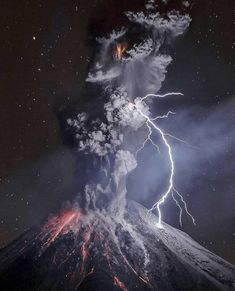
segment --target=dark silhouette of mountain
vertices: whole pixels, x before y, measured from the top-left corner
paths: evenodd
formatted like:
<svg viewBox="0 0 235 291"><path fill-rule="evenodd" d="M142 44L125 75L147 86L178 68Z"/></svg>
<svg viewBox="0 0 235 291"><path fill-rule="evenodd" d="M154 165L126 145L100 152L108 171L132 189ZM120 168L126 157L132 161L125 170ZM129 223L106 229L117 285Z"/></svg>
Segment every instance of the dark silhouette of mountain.
<svg viewBox="0 0 235 291"><path fill-rule="evenodd" d="M93 211L85 214L75 208L63 211L60 215L51 217L42 227L32 228L0 252L0 290L7 291L55 291L88 290L92 291L133 290L148 290L173 291L196 290L214 291L219 290L235 290L235 267L201 246L185 233L166 224L160 229L156 227L156 217L148 214L147 209L131 201L126 208L125 219L113 218L102 213Z"/></svg>

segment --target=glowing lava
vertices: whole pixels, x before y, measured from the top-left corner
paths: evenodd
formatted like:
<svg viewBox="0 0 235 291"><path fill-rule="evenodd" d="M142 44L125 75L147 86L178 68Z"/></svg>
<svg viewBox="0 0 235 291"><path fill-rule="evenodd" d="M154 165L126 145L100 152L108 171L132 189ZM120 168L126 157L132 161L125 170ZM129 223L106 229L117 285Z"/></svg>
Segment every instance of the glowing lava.
<svg viewBox="0 0 235 291"><path fill-rule="evenodd" d="M120 43L118 44L117 44L115 53L118 60L121 60L123 55L125 52L128 46L127 43Z"/></svg>
<svg viewBox="0 0 235 291"><path fill-rule="evenodd" d="M44 225L43 230L41 236L43 240L46 236L47 238L44 244L44 247L49 247L51 243L52 243L56 240L59 235L62 235L68 233L73 225L73 224L77 224L80 219L82 215L80 211L74 210L70 210L68 211L64 211L61 215L55 216L52 218Z"/></svg>
<svg viewBox="0 0 235 291"><path fill-rule="evenodd" d="M124 283L121 281L120 280L117 276L114 276L114 285L115 285L120 288L120 289L124 291L128 291L128 290Z"/></svg>
<svg viewBox="0 0 235 291"><path fill-rule="evenodd" d="M91 236L92 231L91 229L87 229L89 230L85 233L84 238L81 249L82 259L81 273L85 272L84 271L84 267L89 255L89 252L88 247Z"/></svg>
<svg viewBox="0 0 235 291"><path fill-rule="evenodd" d="M95 272L94 263L95 257L98 260L102 259L102 268L106 268L110 270L113 280L113 284L124 291L128 290L127 286L120 279L120 274L129 272L130 271L146 285L150 285L148 278L143 277L141 269L135 270L136 266L132 265L131 261L124 254L122 249L123 245L119 240L116 231L120 226L121 221L103 217L99 212L93 211L83 215L80 210L73 209L67 210L57 216L52 217L43 227L39 237L42 243L41 251L39 257L43 255L47 250L51 246L59 241L63 241L63 237L67 235L72 238L73 243L66 251L66 253L55 252L53 256L52 263L60 269L65 269L65 277L77 288L81 285L85 278L91 275Z"/></svg>

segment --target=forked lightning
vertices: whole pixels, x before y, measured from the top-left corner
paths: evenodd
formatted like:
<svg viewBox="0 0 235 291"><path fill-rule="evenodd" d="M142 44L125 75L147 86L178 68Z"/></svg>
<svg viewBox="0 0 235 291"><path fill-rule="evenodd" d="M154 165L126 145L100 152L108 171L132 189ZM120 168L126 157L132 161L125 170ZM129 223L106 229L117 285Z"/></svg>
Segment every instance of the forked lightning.
<svg viewBox="0 0 235 291"><path fill-rule="evenodd" d="M155 122L159 119L167 118L171 114L176 114L170 111L166 114L162 116L158 116L151 118L144 113L141 109L141 106L145 100L146 100L150 97L159 98L163 98L168 96L177 95L184 95L181 93L172 92L161 95L152 94L148 94L133 103L129 103L129 107L131 110L136 109L139 114L146 120L145 124L146 124L148 130L148 134L141 147L137 150L137 154L143 149L148 141L155 147L159 153L159 148L152 139L153 129L159 133L162 141L166 147L168 154L169 161L170 167L170 175L166 192L162 194L160 199L151 207L150 211L157 209L158 213L158 219L157 226L162 229L162 218L161 205L164 204L169 195L171 194L173 199L180 211L180 215L179 219L180 221L180 225L182 225L182 208L179 201L176 198L175 194L180 198L181 204L183 204L184 209L187 214L191 218L194 225L196 225L195 220L188 210L187 205L181 194L175 189L174 184L175 165L172 152L172 149L166 137L170 137L182 142L185 142L180 139L169 134L164 132Z"/></svg>

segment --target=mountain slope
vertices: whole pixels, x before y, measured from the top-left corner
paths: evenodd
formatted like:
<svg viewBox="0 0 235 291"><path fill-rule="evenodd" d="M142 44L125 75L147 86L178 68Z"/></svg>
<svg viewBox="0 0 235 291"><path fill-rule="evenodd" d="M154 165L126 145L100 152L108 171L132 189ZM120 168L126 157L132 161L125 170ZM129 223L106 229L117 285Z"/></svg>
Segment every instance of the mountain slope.
<svg viewBox="0 0 235 291"><path fill-rule="evenodd" d="M202 247L186 234L166 224L161 230L155 226L157 220L154 215L149 216L146 209L134 202L129 202L124 219L111 218L100 212L91 212L85 215L76 209L71 209L51 218L42 228L34 227L0 252L0 274L1 290L33 291L72 290L100 290L104 291L121 290L161 290L165 291L202 290L212 291L221 290L235 290L235 267Z"/></svg>

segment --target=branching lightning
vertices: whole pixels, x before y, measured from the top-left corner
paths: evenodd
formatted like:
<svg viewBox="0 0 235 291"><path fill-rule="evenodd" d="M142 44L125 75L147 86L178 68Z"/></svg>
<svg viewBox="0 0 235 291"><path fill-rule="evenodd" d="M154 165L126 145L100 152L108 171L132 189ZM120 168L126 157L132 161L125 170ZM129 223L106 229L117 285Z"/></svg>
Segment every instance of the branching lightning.
<svg viewBox="0 0 235 291"><path fill-rule="evenodd" d="M180 225L182 228L182 211L183 213L182 208L178 202L179 201L175 198L174 193L174 191L173 190L171 191L172 197L173 199L176 204L176 205L179 209L179 219Z"/></svg>
<svg viewBox="0 0 235 291"><path fill-rule="evenodd" d="M155 144L151 137L152 135L152 129L150 125L146 122L147 130L148 128L148 133L147 137L144 141L141 147L136 151L136 155L138 155L138 153L144 149L146 144L149 141L157 150L159 154L160 152L159 146Z"/></svg>
<svg viewBox="0 0 235 291"><path fill-rule="evenodd" d="M195 220L188 210L187 205L181 194L175 189L174 185L175 165L172 152L172 149L167 139L167 137L173 138L181 142L188 144L188 143L174 136L164 132L154 121L161 119L168 118L170 114L176 114L170 110L167 114L161 116L157 116L153 118L151 118L142 111L140 106L148 97L160 98L164 98L168 96L177 95L184 95L181 93L172 92L161 95L152 94L148 94L133 103L129 103L130 110L136 109L137 112L145 119L145 123L148 130L148 134L141 147L137 150L136 154L143 150L148 140L156 149L159 153L159 146L155 144L152 138L153 129L159 133L162 141L167 149L170 167L170 174L168 182L168 186L166 192L162 194L161 198L151 207L150 211L157 209L158 213L158 219L157 226L162 229L162 218L161 205L164 204L171 192L172 197L180 211L180 215L179 219L180 221L180 225L182 225L182 208L179 202L174 195L175 193L180 199L181 203L183 206L185 211L189 216L194 224L195 226Z"/></svg>

